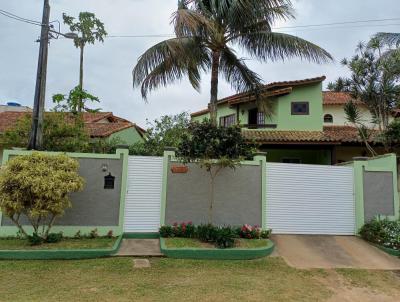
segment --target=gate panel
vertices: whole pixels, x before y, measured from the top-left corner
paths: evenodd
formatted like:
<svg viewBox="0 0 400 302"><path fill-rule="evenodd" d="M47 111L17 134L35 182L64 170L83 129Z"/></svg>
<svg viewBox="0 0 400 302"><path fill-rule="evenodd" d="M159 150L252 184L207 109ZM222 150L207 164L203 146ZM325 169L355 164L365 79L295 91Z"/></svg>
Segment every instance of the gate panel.
<svg viewBox="0 0 400 302"><path fill-rule="evenodd" d="M355 235L355 209L353 171L353 167L326 166L295 164L267 163L267 190L266 194L267 198L266 210L267 226L277 234L316 234L339 235Z"/></svg>
<svg viewBox="0 0 400 302"><path fill-rule="evenodd" d="M160 215L162 188L163 166L163 157L129 156L128 165L127 194L126 193L125 208L124 232L158 232L160 224Z"/></svg>

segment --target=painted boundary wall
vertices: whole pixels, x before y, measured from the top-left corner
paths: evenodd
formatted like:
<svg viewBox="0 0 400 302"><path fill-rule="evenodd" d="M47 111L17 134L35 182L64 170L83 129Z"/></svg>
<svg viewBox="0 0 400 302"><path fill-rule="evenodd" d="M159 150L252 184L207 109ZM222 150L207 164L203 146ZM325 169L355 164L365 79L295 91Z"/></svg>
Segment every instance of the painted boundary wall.
<svg viewBox="0 0 400 302"><path fill-rule="evenodd" d="M397 170L397 159L395 154L388 154L372 158L356 158L351 162L340 164L346 166L352 166L354 170L354 188L356 211L356 228L358 232L363 225L367 222L364 216L364 172L389 172L392 174L393 184L393 194L394 216L387 216L381 215L382 218L387 218L391 220L399 219L399 195L397 187L397 181L398 177Z"/></svg>
<svg viewBox="0 0 400 302"><path fill-rule="evenodd" d="M122 149L118 149L115 154L102 154L80 153L65 153L66 155L76 159L93 159L116 160L122 160L122 170L120 187L119 198L119 208L118 223L111 225L55 225L52 229L53 232L63 232L65 236L73 236L78 230L83 234L89 233L93 228L98 230L99 235L106 235L108 231L112 230L114 235L118 236L123 234L124 214L125 199L127 182L128 152L128 150ZM3 157L3 164L6 164L10 157L21 155L28 155L32 153L32 151L9 150L5 150ZM0 237L9 236L15 236L18 230L16 226L0 226ZM26 226L25 228L28 232L32 232L32 227ZM47 154L60 154L60 152L44 152ZM0 211L0 225L2 225L2 216ZM76 195L80 193L72 193Z"/></svg>
<svg viewBox="0 0 400 302"><path fill-rule="evenodd" d="M256 155L252 161L245 161L241 162L241 166L256 166L260 167L260 177L261 185L260 183L259 206L261 219L260 224L264 227L266 227L266 217L265 212L266 202L265 204L266 196L266 158L265 154L261 153ZM161 212L161 218L160 225L164 225L172 222L167 220L168 194L168 180L171 175L170 170L170 163L177 162L179 161L175 158L175 151L164 151L163 168L163 185L162 189ZM217 221L218 220L216 214L218 213L214 213L214 220ZM184 219L186 221L190 220L190 216ZM187 176L187 174L183 174L183 177ZM182 204L182 207L185 207L185 204ZM243 200L244 204L247 200ZM236 223L241 225L241 222ZM215 179L217 180L220 175ZM238 190L242 190L239 187Z"/></svg>

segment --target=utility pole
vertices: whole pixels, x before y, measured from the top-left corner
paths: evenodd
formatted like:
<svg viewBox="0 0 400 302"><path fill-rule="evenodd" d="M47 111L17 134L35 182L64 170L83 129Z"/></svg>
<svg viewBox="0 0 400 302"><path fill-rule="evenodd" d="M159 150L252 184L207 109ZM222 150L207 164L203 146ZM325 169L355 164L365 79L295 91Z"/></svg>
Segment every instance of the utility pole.
<svg viewBox="0 0 400 302"><path fill-rule="evenodd" d="M40 41L39 54L37 72L34 101L34 106L32 116L32 125L29 142L28 149L41 150L43 146L43 121L45 100L47 68L48 48L50 36L49 37L50 29L49 21L50 15L50 9L49 0L44 0L43 12Z"/></svg>

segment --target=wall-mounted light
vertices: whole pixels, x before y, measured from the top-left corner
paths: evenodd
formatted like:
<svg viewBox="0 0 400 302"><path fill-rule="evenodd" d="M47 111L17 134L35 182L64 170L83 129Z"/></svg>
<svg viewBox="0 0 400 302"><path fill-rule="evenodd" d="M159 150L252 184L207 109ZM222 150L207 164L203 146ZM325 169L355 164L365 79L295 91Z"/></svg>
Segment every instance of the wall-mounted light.
<svg viewBox="0 0 400 302"><path fill-rule="evenodd" d="M102 164L101 168L102 172L107 172L108 170L108 165L106 164Z"/></svg>

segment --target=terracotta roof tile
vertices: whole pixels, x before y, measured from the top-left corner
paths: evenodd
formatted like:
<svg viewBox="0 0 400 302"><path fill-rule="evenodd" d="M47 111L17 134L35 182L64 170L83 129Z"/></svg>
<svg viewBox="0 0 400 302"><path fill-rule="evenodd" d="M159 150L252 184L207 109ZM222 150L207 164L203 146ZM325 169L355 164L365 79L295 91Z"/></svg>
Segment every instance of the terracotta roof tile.
<svg viewBox="0 0 400 302"><path fill-rule="evenodd" d="M85 127L88 131L91 137L107 137L112 134L128 128L135 127L138 132L143 137L145 130L134 123L132 123L125 119L115 116L110 112L98 112L96 113L84 113L83 116ZM31 116L31 113L23 112L0 112L0 133L5 131L13 127L17 122L17 121L25 116ZM101 123L100 121L104 119L109 119L110 123ZM44 114L58 114L51 112L47 112Z"/></svg>
<svg viewBox="0 0 400 302"><path fill-rule="evenodd" d="M326 105L343 105L347 103L352 100L354 101L354 100L348 92L338 92L328 91L324 91L323 94L323 104ZM361 102L357 101L355 102L359 103Z"/></svg>
<svg viewBox="0 0 400 302"><path fill-rule="evenodd" d="M356 128L348 126L327 126L321 131L287 131L265 130L243 130L242 132L245 139L259 144L268 143L338 143L336 144L345 143L362 143ZM371 143L376 142L376 138L379 132L374 130L369 140Z"/></svg>

